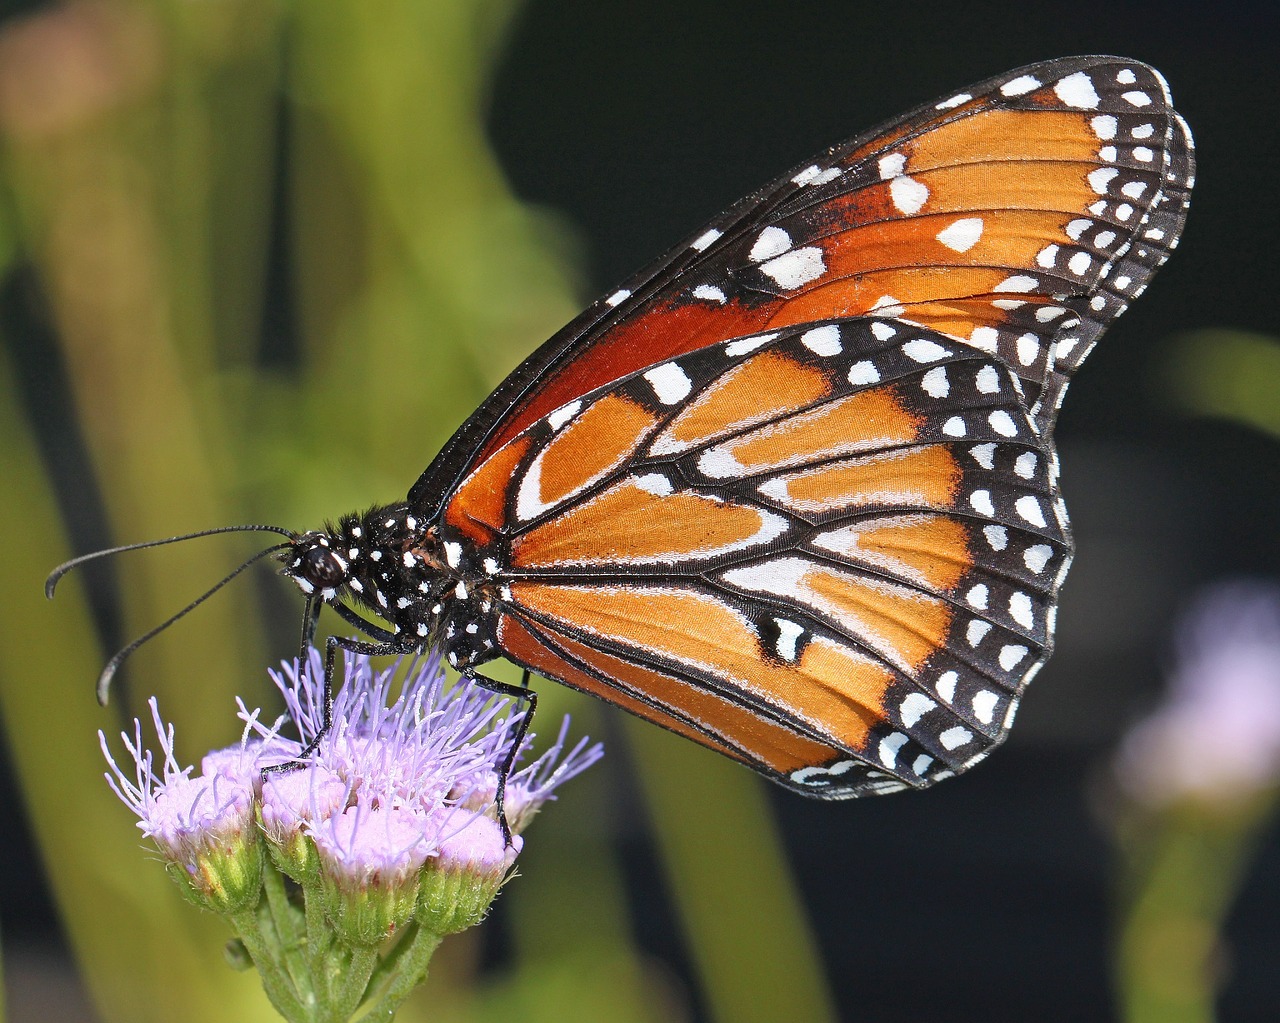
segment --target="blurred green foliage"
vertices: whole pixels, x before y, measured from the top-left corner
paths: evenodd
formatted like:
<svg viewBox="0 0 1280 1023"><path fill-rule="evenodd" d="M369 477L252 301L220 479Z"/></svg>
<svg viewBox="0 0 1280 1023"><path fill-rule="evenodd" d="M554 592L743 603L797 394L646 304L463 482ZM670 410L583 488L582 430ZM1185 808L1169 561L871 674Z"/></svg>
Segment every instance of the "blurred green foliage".
<svg viewBox="0 0 1280 1023"><path fill-rule="evenodd" d="M253 978L221 964L219 922L193 912L141 848L129 816L104 786L94 731L115 732L151 692L175 723L185 759L236 739L232 695L263 700L267 654L290 650L294 635L265 637L253 586L240 584L140 652L109 713L92 703L92 683L106 656L79 578L68 577L52 605L40 596L44 573L71 552L64 525L66 507L97 487L116 543L248 520L307 527L363 504L400 498L437 448L501 374L575 312L563 229L512 197L482 135L486 85L514 9L508 0L377 3L249 0L84 0L47 7L0 30L0 272L29 274L45 304L94 479L51 482L44 460L67 434L36 444L31 425L47 396L18 393L11 359L0 360L0 530L18 541L4 561L6 613L0 617L0 696L7 735L47 874L91 994L104 1020L266 1020L272 1015ZM688 1015L688 997L636 949L611 827L619 823L605 771L573 785L522 856L522 877L503 895L515 962L499 975L481 975L476 942L464 936L441 951L427 989L402 1018L444 1020L677 1020ZM727 1021L834 1018L812 943L756 780L709 754L646 731L633 749L643 793L711 1017ZM238 533L116 559L122 623L131 637L160 622L253 549ZM571 706L587 731L601 730L597 707L543 685L547 721ZM31 338L4 337L5 352L22 353Z"/></svg>
<svg viewBox="0 0 1280 1023"><path fill-rule="evenodd" d="M1240 330L1213 328L1186 332L1176 337L1160 385L1179 407L1189 412L1234 420L1275 437L1280 435L1280 338Z"/></svg>

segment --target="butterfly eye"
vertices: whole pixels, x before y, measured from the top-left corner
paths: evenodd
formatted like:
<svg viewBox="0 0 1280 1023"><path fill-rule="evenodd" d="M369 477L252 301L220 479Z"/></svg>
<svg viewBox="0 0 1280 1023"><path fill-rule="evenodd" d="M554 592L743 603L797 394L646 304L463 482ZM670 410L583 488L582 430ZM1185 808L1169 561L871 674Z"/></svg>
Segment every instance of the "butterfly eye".
<svg viewBox="0 0 1280 1023"><path fill-rule="evenodd" d="M327 588L339 585L347 578L347 566L333 551L325 547L315 546L303 553L295 574L318 587Z"/></svg>

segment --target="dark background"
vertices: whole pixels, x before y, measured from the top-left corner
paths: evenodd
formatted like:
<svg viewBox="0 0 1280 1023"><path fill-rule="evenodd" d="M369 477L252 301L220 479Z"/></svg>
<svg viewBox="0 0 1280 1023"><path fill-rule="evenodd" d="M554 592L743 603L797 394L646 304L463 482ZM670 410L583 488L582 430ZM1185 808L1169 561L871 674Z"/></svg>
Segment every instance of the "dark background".
<svg viewBox="0 0 1280 1023"><path fill-rule="evenodd" d="M1081 52L1117 53L1146 61L1163 71L1198 143L1198 179L1183 244L1143 298L1113 327L1073 384L1058 425L1065 491L1077 539L1077 558L1063 595L1057 654L1030 691L1008 745L974 772L928 793L846 804L813 803L779 792L773 799L845 1020L1096 1020L1113 1016L1109 974L1112 870L1103 774L1125 728L1158 698L1173 614L1197 584L1231 574L1280 575L1280 455L1275 440L1232 423L1187 415L1167 391L1162 372L1181 330L1217 327L1276 333L1280 89L1273 74L1280 19L1271 5L1073 3L1053 4L595 2L539 0L521 13L492 88L489 136L519 196L555 210L575 231L589 275L583 298L604 290L735 199L835 140L975 81L1032 61ZM1280 1019L1280 843L1267 837L1227 928L1221 1018L1239 1021ZM652 850L641 828L621 825L617 838L629 868L641 943L664 958L700 1004ZM18 881L38 871L15 823L4 830L0 879L6 937L48 938L35 925L54 918L38 890ZM9 326L39 317L30 304L8 302ZM500 901L490 952L496 963L503 955Z"/></svg>

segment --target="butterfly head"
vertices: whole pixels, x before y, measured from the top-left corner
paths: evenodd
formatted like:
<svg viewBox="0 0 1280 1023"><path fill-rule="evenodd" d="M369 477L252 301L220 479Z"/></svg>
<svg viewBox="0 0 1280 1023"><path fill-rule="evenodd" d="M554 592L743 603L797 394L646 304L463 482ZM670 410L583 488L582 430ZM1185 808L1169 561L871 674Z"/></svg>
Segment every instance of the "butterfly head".
<svg viewBox="0 0 1280 1023"><path fill-rule="evenodd" d="M336 544L339 538L326 531L310 531L300 536L280 557L285 565L284 573L293 580L302 592L309 597L316 594L325 600L332 600L342 587L349 584L351 577L351 563L337 548Z"/></svg>

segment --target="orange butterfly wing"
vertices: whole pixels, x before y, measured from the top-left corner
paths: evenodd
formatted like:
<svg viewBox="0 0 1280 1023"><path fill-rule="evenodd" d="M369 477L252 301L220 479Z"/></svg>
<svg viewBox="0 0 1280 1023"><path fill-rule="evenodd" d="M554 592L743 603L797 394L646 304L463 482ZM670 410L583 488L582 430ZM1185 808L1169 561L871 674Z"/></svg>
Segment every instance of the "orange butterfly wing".
<svg viewBox="0 0 1280 1023"><path fill-rule="evenodd" d="M738 205L586 312L521 365L462 428L412 490L409 503L487 566L498 646L510 659L693 738L809 795L835 798L931 783L972 765L1004 737L1023 689L1050 651L1057 594L1071 556L1065 512L1057 491L1052 422L1071 372L1177 243L1193 178L1191 140L1157 71L1120 58L1082 56L1024 68L937 102L803 165Z"/></svg>

